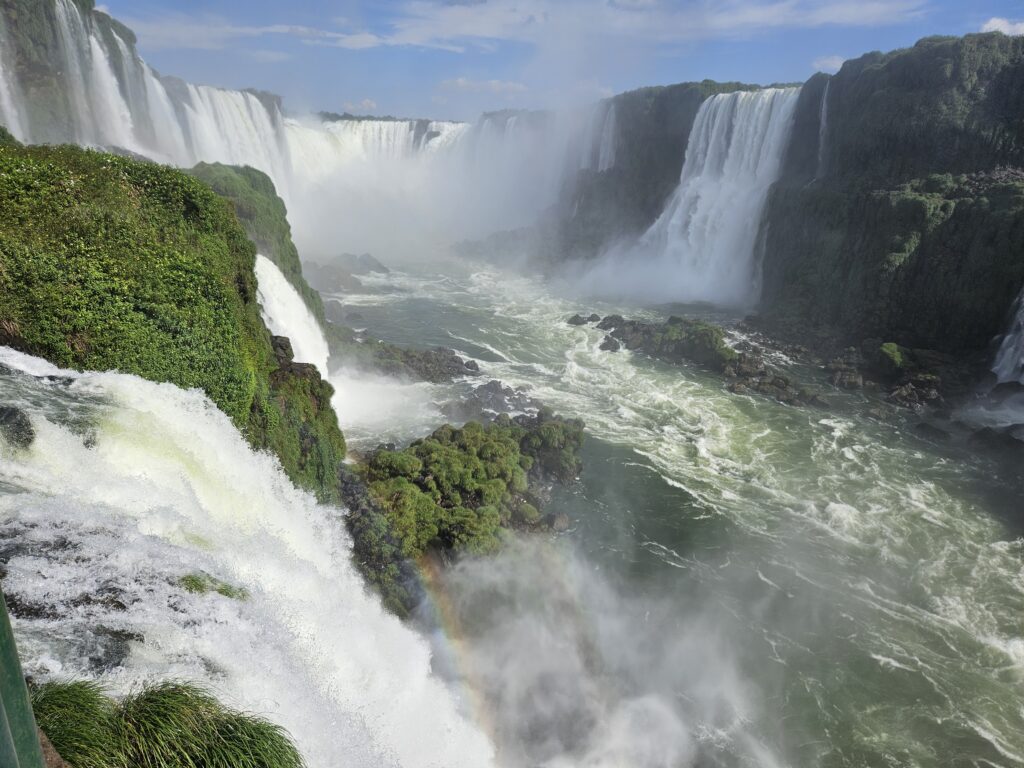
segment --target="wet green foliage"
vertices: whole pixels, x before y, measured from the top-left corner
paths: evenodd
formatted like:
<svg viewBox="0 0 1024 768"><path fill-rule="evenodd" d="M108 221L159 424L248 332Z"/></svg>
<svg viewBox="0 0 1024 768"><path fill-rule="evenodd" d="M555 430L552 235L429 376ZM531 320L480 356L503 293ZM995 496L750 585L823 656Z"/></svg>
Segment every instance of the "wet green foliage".
<svg viewBox="0 0 1024 768"><path fill-rule="evenodd" d="M540 495L548 482L571 482L580 472L578 453L583 441L583 422L560 418L545 409L534 418L502 416L486 426L473 421L460 428L446 425L402 450L380 450L369 458L362 470L361 488L345 498L352 511L347 519L354 543L356 561L367 578L380 589L388 605L403 615L411 606L410 582L415 578L405 563L430 552L447 555L492 553L500 547L507 528L530 528L542 522Z"/></svg>
<svg viewBox="0 0 1024 768"><path fill-rule="evenodd" d="M298 292L314 315L323 323L324 311L319 293L312 289L303 276L298 252L293 242L285 205L268 175L253 168L201 163L188 172L210 186L217 194L231 201L237 216L250 240L256 245L257 251L272 261Z"/></svg>
<svg viewBox="0 0 1024 768"><path fill-rule="evenodd" d="M259 313L254 272L255 251L228 203L195 178L163 166L70 147L0 147L0 341L68 368L120 371L203 391L232 419L255 447L275 449L292 480L326 498L336 498L335 470L344 453L344 442L329 404L332 389L318 377L296 376L280 368Z"/></svg>
<svg viewBox="0 0 1024 768"><path fill-rule="evenodd" d="M304 762L284 730L258 717L226 708L205 690L191 684L172 682L149 686L119 701L108 698L102 688L93 682L48 682L32 689L32 704L37 722L57 751L72 768L302 768Z"/></svg>
<svg viewBox="0 0 1024 768"><path fill-rule="evenodd" d="M801 91L782 179L772 192L766 209L763 308L769 320L797 334L824 333L854 344L870 338L957 354L984 350L991 338L1003 330L1011 304L1024 283L1024 264L1019 255L1024 232L1024 175L1016 170L1024 165L1024 38L993 34L925 38L912 47L885 54L875 52L846 62L835 77L814 76ZM828 97L826 142L819 148L820 115L826 84Z"/></svg>

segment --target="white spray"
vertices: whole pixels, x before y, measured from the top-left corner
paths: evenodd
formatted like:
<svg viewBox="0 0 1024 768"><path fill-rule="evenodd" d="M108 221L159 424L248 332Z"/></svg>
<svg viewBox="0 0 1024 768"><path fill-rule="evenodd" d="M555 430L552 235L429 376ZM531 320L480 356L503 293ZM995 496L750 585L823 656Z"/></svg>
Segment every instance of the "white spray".
<svg viewBox="0 0 1024 768"><path fill-rule="evenodd" d="M329 350L322 328L299 294L273 262L261 255L257 255L255 269L258 285L258 295L265 324L275 335L288 337L291 341L296 361L315 365L323 377L327 378Z"/></svg>
<svg viewBox="0 0 1024 768"><path fill-rule="evenodd" d="M430 671L430 651L420 636L383 610L350 563L350 546L337 510L325 507L291 485L272 456L252 451L225 415L200 393L119 374L79 374L55 369L44 361L0 348L0 363L69 379L53 382L16 373L0 375L4 401L30 409L37 437L28 451L0 445L0 542L18 542L8 554L5 590L25 602L47 606L40 616L15 620L15 633L31 675L97 676L121 693L146 680L176 677L204 682L229 704L270 717L291 732L311 768L399 766L430 768L481 768L492 763L492 750L486 739L461 716L457 699ZM199 570L249 591L247 600L186 593L177 583L182 576ZM120 657L109 659L111 634L130 637Z"/></svg>
<svg viewBox="0 0 1024 768"><path fill-rule="evenodd" d="M615 248L594 265L581 282L582 288L593 293L655 301L704 301L726 306L746 307L756 300L758 291L755 248L768 191L778 176L791 125L799 88L736 92L714 96L702 104L691 132L679 185L661 215L633 248Z"/></svg>

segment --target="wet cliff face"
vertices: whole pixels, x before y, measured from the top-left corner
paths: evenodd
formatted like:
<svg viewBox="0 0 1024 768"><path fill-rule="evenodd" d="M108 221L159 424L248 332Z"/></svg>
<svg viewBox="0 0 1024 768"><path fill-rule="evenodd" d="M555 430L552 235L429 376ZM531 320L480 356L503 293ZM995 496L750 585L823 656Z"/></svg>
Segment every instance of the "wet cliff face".
<svg viewBox="0 0 1024 768"><path fill-rule="evenodd" d="M874 53L847 63L833 79L817 76L803 89L782 178L771 194L764 221L762 311L772 320L807 329L825 328L853 342L871 336L952 352L980 351L1006 326L1007 314L1024 280L1020 246L1024 232L1024 174L1013 169L1024 166L1024 39L993 34L924 39L912 48L885 55Z"/></svg>
<svg viewBox="0 0 1024 768"><path fill-rule="evenodd" d="M655 221L678 184L690 133L701 104L712 95L753 88L739 83L719 83L708 81L638 89L608 99L608 109L615 108L615 121L613 134L614 162L604 170L598 162L569 177L549 222L556 258L591 258L616 239L639 235Z"/></svg>

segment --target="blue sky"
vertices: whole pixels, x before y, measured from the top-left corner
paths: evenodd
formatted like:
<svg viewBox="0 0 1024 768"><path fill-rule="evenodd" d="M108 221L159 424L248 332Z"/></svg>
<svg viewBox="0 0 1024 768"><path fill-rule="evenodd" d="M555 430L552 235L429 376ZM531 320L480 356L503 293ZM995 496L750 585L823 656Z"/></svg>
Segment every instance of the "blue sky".
<svg viewBox="0 0 1024 768"><path fill-rule="evenodd" d="M104 0L98 5L136 30L142 55L160 71L196 82L231 87L256 87L282 94L288 108L460 119L470 119L483 110L511 107L540 108L585 101L640 86L709 78L760 83L802 81L818 70L831 71L844 59L869 51L903 47L928 34L964 34L990 27L1024 35L1024 0L387 0L373 3L344 0Z"/></svg>

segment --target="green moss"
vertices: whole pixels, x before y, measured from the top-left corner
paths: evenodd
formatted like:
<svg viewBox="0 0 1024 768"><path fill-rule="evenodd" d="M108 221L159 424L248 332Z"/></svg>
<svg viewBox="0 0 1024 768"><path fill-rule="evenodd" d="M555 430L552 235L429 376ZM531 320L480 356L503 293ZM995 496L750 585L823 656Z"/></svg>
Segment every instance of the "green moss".
<svg viewBox="0 0 1024 768"><path fill-rule="evenodd" d="M51 682L33 689L32 702L37 722L50 739L58 753L74 768L302 768L304 762L284 730L258 717L229 710L203 689L190 684L169 682L150 686L118 702L109 699L97 684L85 682L58 683Z"/></svg>
<svg viewBox="0 0 1024 768"><path fill-rule="evenodd" d="M727 343L724 330L720 327L702 320L672 316L664 323L648 323L622 320L614 326L611 335L622 342L628 349L640 351L667 362L675 363L686 360L698 363L716 371L722 371L739 356Z"/></svg>
<svg viewBox="0 0 1024 768"><path fill-rule="evenodd" d="M231 418L255 447L275 449L291 479L325 498L336 498L334 472L344 452L344 442L330 407L331 385L277 360L259 313L254 272L255 251L229 205L196 179L172 169L72 147L5 147L0 147L0 341L68 368L120 371L203 391Z"/></svg>
<svg viewBox="0 0 1024 768"><path fill-rule="evenodd" d="M904 366L904 350L897 344L890 342L881 345L879 349L882 356L887 359L893 368L901 370Z"/></svg>
<svg viewBox="0 0 1024 768"><path fill-rule="evenodd" d="M0 146L16 147L21 145L19 141L8 131L6 127L0 125Z"/></svg>
<svg viewBox="0 0 1024 768"><path fill-rule="evenodd" d="M378 450L362 469L364 485L345 498L353 512L346 518L353 538L357 563L369 581L379 588L390 606L403 615L415 601L411 584L416 578L403 563L429 553L447 555L492 553L502 545L507 528L535 526L543 521L539 508L542 486L550 482L570 482L581 471L578 453L583 441L583 422L564 419L545 410L532 419L501 417L486 426L472 421L460 429L447 425L403 450Z"/></svg>
<svg viewBox="0 0 1024 768"><path fill-rule="evenodd" d="M207 184L218 194L230 201L248 236L259 252L275 263L318 319L323 323L324 311L320 295L310 287L303 276L299 255L292 239L285 206L269 176L253 168L201 163L188 172Z"/></svg>
<svg viewBox="0 0 1024 768"><path fill-rule="evenodd" d="M177 584L187 591L194 594L206 594L213 592L232 599L245 600L249 597L248 591L243 588L237 587L216 578L204 572L193 572L183 576L178 580Z"/></svg>

